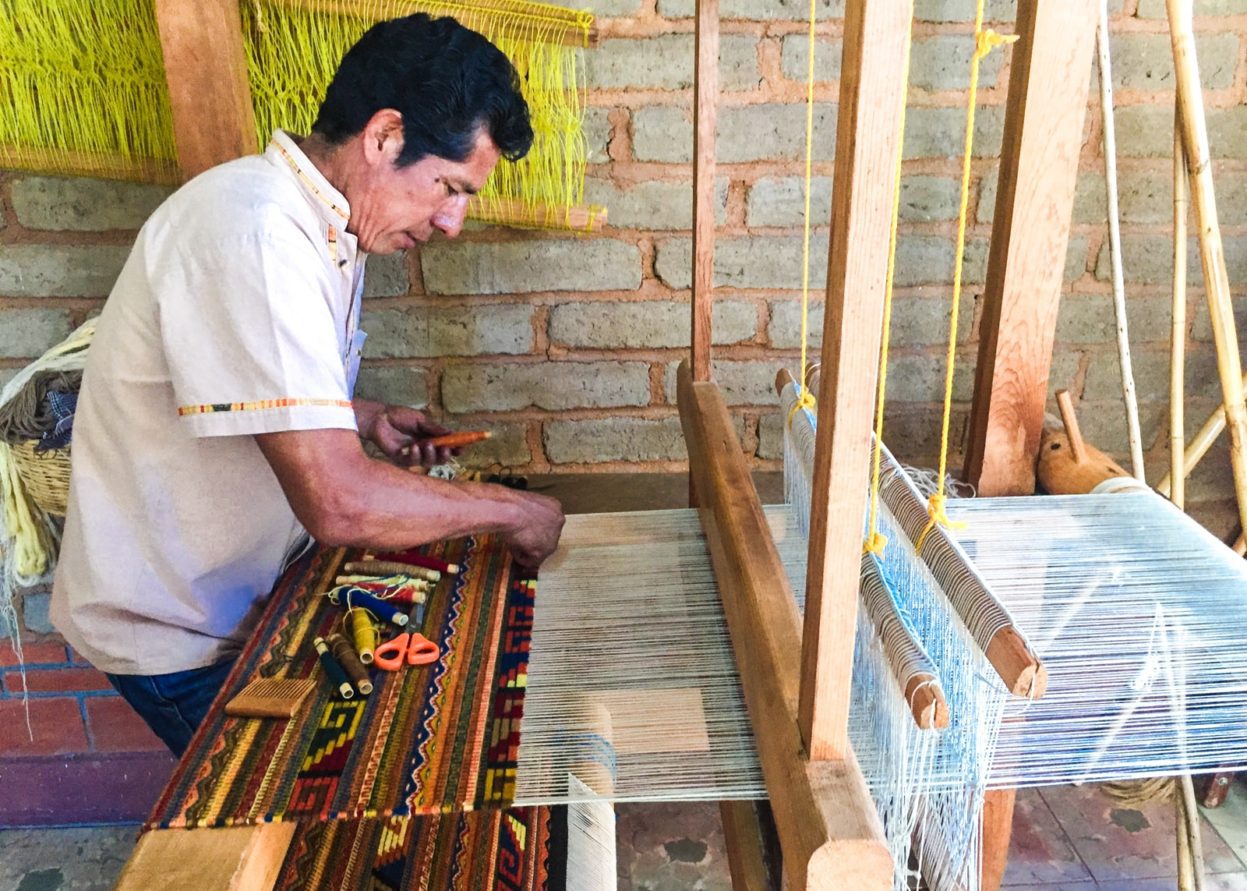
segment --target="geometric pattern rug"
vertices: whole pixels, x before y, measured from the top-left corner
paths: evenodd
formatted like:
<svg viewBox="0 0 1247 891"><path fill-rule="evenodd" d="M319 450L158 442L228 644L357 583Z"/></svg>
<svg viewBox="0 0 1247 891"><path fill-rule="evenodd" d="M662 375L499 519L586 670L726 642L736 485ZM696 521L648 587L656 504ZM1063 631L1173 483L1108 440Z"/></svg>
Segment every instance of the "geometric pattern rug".
<svg viewBox="0 0 1247 891"><path fill-rule="evenodd" d="M291 845L274 888L283 891L415 891L562 891L566 886L565 809L549 807L470 812L442 815L303 824Z"/></svg>
<svg viewBox="0 0 1247 891"><path fill-rule="evenodd" d="M336 696L319 664L311 639L341 628L345 611L323 596L346 561L360 558L360 552L316 546L296 561L280 578L252 637L145 825L149 828L193 828L294 820L308 822L418 816L509 807L513 794L536 584L535 575L514 565L506 545L494 536L475 536L424 546L418 551L462 566L459 575L445 575L429 594L422 632L441 646L441 659L427 666L405 666L392 673L370 667L374 688L369 696L344 701ZM227 718L222 705L255 678L316 678L316 688L291 720ZM494 815L493 836L505 837L504 829L525 824ZM425 838L427 833L409 832L403 838Z"/></svg>

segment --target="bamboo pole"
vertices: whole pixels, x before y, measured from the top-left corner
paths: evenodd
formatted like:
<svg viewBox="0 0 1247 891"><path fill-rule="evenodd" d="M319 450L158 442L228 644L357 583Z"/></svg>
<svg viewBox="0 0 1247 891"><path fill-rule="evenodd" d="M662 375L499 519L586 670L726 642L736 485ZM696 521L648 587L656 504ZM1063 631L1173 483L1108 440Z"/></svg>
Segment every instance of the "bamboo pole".
<svg viewBox="0 0 1247 891"><path fill-rule="evenodd" d="M1179 509L1184 509L1186 468L1185 463L1184 402L1185 396L1184 373L1186 331L1187 235L1187 217L1189 206L1189 172L1181 136L1181 114L1175 104L1173 183L1173 211L1174 229L1170 392L1170 473L1166 479L1171 481L1171 491L1164 492ZM1220 417L1224 422L1224 408Z"/></svg>
<svg viewBox="0 0 1247 891"><path fill-rule="evenodd" d="M1217 214L1205 117L1200 85L1190 5L1182 0L1166 0L1176 71L1178 104L1182 123L1182 138L1191 170L1193 203L1197 221L1202 264L1218 361L1218 369L1231 445L1231 461L1241 526L1247 530L1247 407L1244 403L1244 385L1227 271Z"/></svg>
<svg viewBox="0 0 1247 891"><path fill-rule="evenodd" d="M1138 413L1138 404L1132 365L1128 331L1121 246L1117 175L1115 127L1111 59L1109 40L1109 19L1108 0L1101 0L1097 36L1097 51L1103 130L1103 146L1105 158L1105 175L1112 286L1123 400L1126 414L1132 473L1138 480L1145 481L1144 461Z"/></svg>

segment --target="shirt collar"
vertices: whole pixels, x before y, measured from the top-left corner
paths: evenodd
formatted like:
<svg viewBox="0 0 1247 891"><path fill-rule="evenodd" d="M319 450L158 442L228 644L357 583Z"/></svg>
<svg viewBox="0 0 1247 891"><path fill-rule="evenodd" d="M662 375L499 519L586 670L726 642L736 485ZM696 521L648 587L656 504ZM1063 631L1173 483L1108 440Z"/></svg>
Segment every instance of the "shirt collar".
<svg viewBox="0 0 1247 891"><path fill-rule="evenodd" d="M324 176L299 147L291 136L282 130L276 130L264 154L280 168L290 170L300 185L309 196L313 204L321 209L329 224L344 229L350 218L349 204L346 199Z"/></svg>

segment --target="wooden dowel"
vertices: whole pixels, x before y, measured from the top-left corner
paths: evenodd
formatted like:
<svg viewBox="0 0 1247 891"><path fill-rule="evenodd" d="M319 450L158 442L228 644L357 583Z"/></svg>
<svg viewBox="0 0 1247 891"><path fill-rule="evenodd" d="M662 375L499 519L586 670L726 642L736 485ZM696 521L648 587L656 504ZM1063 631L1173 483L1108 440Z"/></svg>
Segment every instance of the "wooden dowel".
<svg viewBox="0 0 1247 891"><path fill-rule="evenodd" d="M591 25L587 33L572 22L570 13L566 16L554 14L548 16L532 15L524 17L532 23L531 33L544 36L541 42L558 42L566 45L589 48L598 46L601 38L596 25ZM376 19L376 3L371 0L282 0L281 5L293 9L347 16L367 17L370 22ZM473 15L492 15L505 14L514 10L514 5L507 2L493 2L489 0L470 0L470 2L457 2L453 9L447 4L445 14L465 19L469 27Z"/></svg>
<svg viewBox="0 0 1247 891"><path fill-rule="evenodd" d="M1233 308L1212 180L1212 169L1190 6L1181 0L1166 0L1176 72L1178 103L1182 125L1182 137L1192 177L1191 196L1198 226L1201 259L1208 301L1231 448L1230 456L1241 526L1247 530L1247 407L1244 403L1244 387Z"/></svg>
<svg viewBox="0 0 1247 891"><path fill-rule="evenodd" d="M905 698L909 705L916 724L920 729L942 729L948 727L950 718L947 702L937 678L925 673L914 676L906 685Z"/></svg>
<svg viewBox="0 0 1247 891"><path fill-rule="evenodd" d="M153 183L163 185L179 185L183 179L176 161L145 158L131 158L79 151L73 151L55 147L38 148L28 146L0 145L0 167L43 172L49 171L49 157L55 157L56 170L81 175L95 176L100 178Z"/></svg>
<svg viewBox="0 0 1247 891"><path fill-rule="evenodd" d="M1187 251L1187 217L1189 210L1189 172L1181 134L1181 115L1175 103L1173 181L1173 220L1174 224L1170 388L1170 473L1166 479L1172 481L1172 491L1165 492L1179 509L1184 509L1186 468L1184 404L1185 396L1184 372L1186 329ZM1222 408L1221 417L1223 423L1225 414Z"/></svg>
<svg viewBox="0 0 1247 891"><path fill-rule="evenodd" d="M1084 463L1087 458L1087 450L1079 428L1071 397L1068 391L1063 389L1056 393L1056 399L1064 427L1069 441L1069 445L1076 463Z"/></svg>
<svg viewBox="0 0 1247 891"><path fill-rule="evenodd" d="M1046 691L1048 679L1047 670L1015 627L1009 626L1000 631L994 636L985 653L988 660L1012 695L1032 699L1040 699Z"/></svg>
<svg viewBox="0 0 1247 891"><path fill-rule="evenodd" d="M564 228L571 231L584 232L598 232L608 223L608 209L598 206L576 206L568 208L551 205L540 205L530 206L519 200L493 197L486 198L476 197L469 202L468 215L473 219L498 225L525 228Z"/></svg>

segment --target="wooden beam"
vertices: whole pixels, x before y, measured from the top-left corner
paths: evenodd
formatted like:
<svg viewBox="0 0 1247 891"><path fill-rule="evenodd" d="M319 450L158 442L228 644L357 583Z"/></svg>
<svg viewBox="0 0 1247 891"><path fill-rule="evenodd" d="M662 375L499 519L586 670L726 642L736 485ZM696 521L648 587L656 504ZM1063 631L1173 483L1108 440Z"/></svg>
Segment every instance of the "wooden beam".
<svg viewBox="0 0 1247 891"><path fill-rule="evenodd" d="M718 86L719 25L718 18L718 0L696 0L694 88L695 92L693 154L693 271L691 356L694 380L707 381L711 376L711 359L715 234L715 156Z"/></svg>
<svg viewBox="0 0 1247 891"><path fill-rule="evenodd" d="M882 2L852 0L846 6L830 244L811 512L799 712L802 737L812 759L839 759L846 754L851 669L872 422L900 138L899 129L906 96L905 67L899 61L908 55L913 0Z"/></svg>
<svg viewBox="0 0 1247 891"><path fill-rule="evenodd" d="M186 180L211 167L258 150L256 129L247 75L247 63L242 40L239 0L157 0L155 9L171 103L174 134L182 175Z"/></svg>
<svg viewBox="0 0 1247 891"><path fill-rule="evenodd" d="M1019 0L1017 19L1019 40L1013 53L1005 119L998 189L984 296L984 306L965 474L983 496L1031 494L1034 490L1034 468L1043 422L1054 333L1061 292L1088 93L1097 14L1096 3Z"/></svg>
<svg viewBox="0 0 1247 891"><path fill-rule="evenodd" d="M113 891L147 891L154 888L194 888L198 891L262 891L273 887L297 826L293 821L238 827L189 830L185 829L155 830L142 834Z"/></svg>
<svg viewBox="0 0 1247 891"><path fill-rule="evenodd" d="M721 393L715 383L694 381L687 361L677 374L678 400L690 465L701 507L699 511L720 592L783 855L785 876L792 891L807 889L890 889L892 866L875 808L851 749L846 747L844 760L808 761L797 724L801 627L800 616ZM847 670L840 683L848 685Z"/></svg>
<svg viewBox="0 0 1247 891"><path fill-rule="evenodd" d="M1061 291L1089 85L1090 66L1098 11L1096 3L1019 0L1016 25L1019 40L1012 55L996 205L988 265L965 475L982 496L1031 494L1034 490L1036 458L1042 432L1053 341ZM996 891L1003 877L1011 832L1015 790L989 791L984 806L981 888Z"/></svg>

